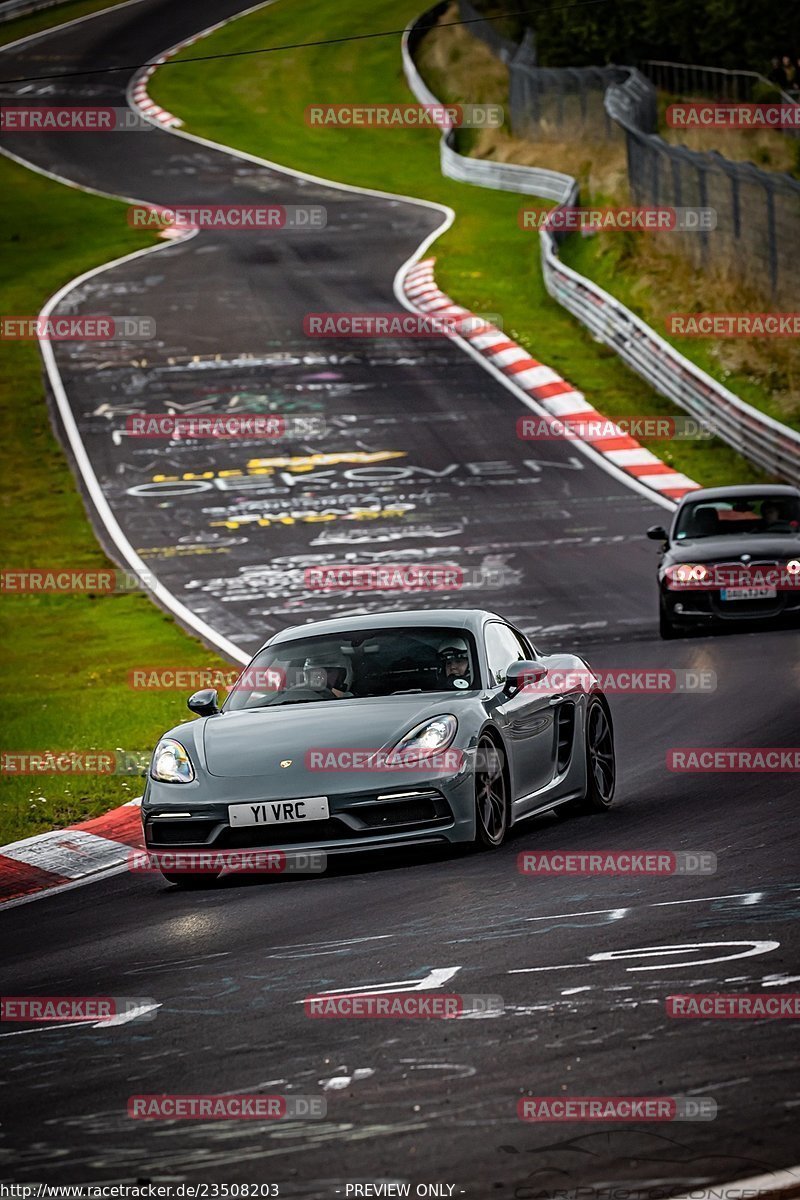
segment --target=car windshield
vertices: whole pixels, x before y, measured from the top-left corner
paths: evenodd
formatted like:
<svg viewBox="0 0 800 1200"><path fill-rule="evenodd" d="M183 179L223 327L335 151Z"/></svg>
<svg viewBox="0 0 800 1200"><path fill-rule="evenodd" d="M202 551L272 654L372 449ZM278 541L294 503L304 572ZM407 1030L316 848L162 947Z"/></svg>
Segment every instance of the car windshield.
<svg viewBox="0 0 800 1200"><path fill-rule="evenodd" d="M756 535L797 534L800 529L800 500L792 496L764 494L691 502L683 507L679 516L675 536L677 540L717 537L731 535Z"/></svg>
<svg viewBox="0 0 800 1200"><path fill-rule="evenodd" d="M388 629L366 629L335 635L301 638L264 648L245 669L224 705L226 711L325 701L345 702L353 699L451 690L463 693L479 686L475 643L470 633L445 627L400 627Z"/></svg>

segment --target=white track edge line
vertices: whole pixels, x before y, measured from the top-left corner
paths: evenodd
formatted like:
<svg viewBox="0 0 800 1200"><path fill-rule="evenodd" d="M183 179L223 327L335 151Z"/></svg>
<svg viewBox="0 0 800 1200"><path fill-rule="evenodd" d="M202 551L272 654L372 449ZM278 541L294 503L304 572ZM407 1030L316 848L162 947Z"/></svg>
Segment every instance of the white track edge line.
<svg viewBox="0 0 800 1200"><path fill-rule="evenodd" d="M82 15L24 36L10 43L0 45L0 53L4 52L30 41L44 37L50 34L84 22L93 18L105 15L116 10L120 10L137 3L141 4L142 0L124 0L120 3L112 5L94 12ZM19 15L21 16L34 15L33 13Z"/></svg>

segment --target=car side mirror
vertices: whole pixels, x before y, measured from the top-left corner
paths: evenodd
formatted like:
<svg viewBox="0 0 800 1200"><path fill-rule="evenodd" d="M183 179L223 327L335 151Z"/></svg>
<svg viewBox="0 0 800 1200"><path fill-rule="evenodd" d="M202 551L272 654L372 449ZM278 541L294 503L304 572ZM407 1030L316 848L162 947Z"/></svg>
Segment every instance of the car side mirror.
<svg viewBox="0 0 800 1200"><path fill-rule="evenodd" d="M652 540L668 541L668 534L664 527L659 525L654 525L647 529L647 537Z"/></svg>
<svg viewBox="0 0 800 1200"><path fill-rule="evenodd" d="M548 672L545 667L540 661L514 661L507 670L503 690L509 696L516 694L519 690L542 680Z"/></svg>
<svg viewBox="0 0 800 1200"><path fill-rule="evenodd" d="M211 716L216 714L220 711L218 705L218 694L216 689L203 689L194 693L189 699L187 703L189 709L199 716Z"/></svg>

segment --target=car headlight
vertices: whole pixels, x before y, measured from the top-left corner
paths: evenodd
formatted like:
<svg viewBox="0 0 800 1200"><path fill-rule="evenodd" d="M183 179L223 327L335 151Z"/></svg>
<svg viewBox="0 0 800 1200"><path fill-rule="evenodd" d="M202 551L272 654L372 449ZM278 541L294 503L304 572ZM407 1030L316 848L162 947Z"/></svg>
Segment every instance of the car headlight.
<svg viewBox="0 0 800 1200"><path fill-rule="evenodd" d="M407 733L392 749L392 754L401 754L408 751L421 755L432 754L445 749L453 742L457 729L457 720L453 715L445 714L429 720Z"/></svg>
<svg viewBox="0 0 800 1200"><path fill-rule="evenodd" d="M173 739L166 738L159 742L154 752L151 763L150 772L152 778L161 782L182 783L193 781L195 777L194 769L187 751L180 743Z"/></svg>
<svg viewBox="0 0 800 1200"><path fill-rule="evenodd" d="M687 563L668 567L666 573L668 581L684 585L698 584L709 580L712 574L707 567L701 564L691 564Z"/></svg>

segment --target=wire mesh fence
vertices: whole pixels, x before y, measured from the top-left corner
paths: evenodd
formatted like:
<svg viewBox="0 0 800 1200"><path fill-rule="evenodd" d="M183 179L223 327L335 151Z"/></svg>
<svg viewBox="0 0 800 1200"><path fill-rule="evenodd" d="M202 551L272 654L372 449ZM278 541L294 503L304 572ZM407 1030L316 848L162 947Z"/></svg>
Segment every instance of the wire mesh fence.
<svg viewBox="0 0 800 1200"><path fill-rule="evenodd" d="M675 96L694 96L730 102L756 102L770 95L780 95L785 102L791 102L792 97L779 86L757 72L742 70L731 70L694 64L678 63L660 60L645 60L638 65L643 73L661 90Z"/></svg>
<svg viewBox="0 0 800 1200"><path fill-rule="evenodd" d="M791 252L800 242L800 182L785 174L761 170L751 163L729 160L715 151L701 152L668 143L643 127L642 75L631 70L629 79L608 89L604 105L626 135L629 188L634 203L670 207L693 206L714 209L717 227L675 240L675 244L699 269L712 267L771 297L773 302L790 306L800 302L800 279Z"/></svg>
<svg viewBox="0 0 800 1200"><path fill-rule="evenodd" d="M713 208L716 213L716 228L674 237L672 244L699 269L716 270L782 305L800 304L800 273L791 258L800 242L800 182L786 174L763 170L750 163L730 160L715 151L694 151L658 137L657 85L677 94L702 90L719 99L751 101L768 82L756 73L651 61L643 64L650 77L636 68L613 65L575 68L541 68L526 54L510 52L508 40L500 35L492 22L480 21L467 27L491 46L499 41L509 69L509 110L512 133L539 141L592 141L625 139L630 197L636 205ZM470 0L458 0L463 20L479 15Z"/></svg>
<svg viewBox="0 0 800 1200"><path fill-rule="evenodd" d="M532 30L528 27L518 41L505 35L497 21L489 20L468 0L459 0L459 15L461 20L469 23L468 30L491 48L503 62L510 63L512 59L517 61L535 65L536 59L535 38Z"/></svg>
<svg viewBox="0 0 800 1200"><path fill-rule="evenodd" d="M541 264L546 288L550 294L657 391L703 422L728 444L770 474L800 486L800 434L749 405L685 357L615 298L562 262L557 251L561 236L545 228L540 230ZM452 129L440 139L441 168L444 176L480 186L544 197L568 205L577 204L578 184L573 177L546 169L460 155L454 146ZM413 93L421 103L438 103L415 66L414 57L426 29L439 17L449 0L443 0L408 27L402 46L404 73ZM617 97L622 111L635 114L636 88L633 97Z"/></svg>

